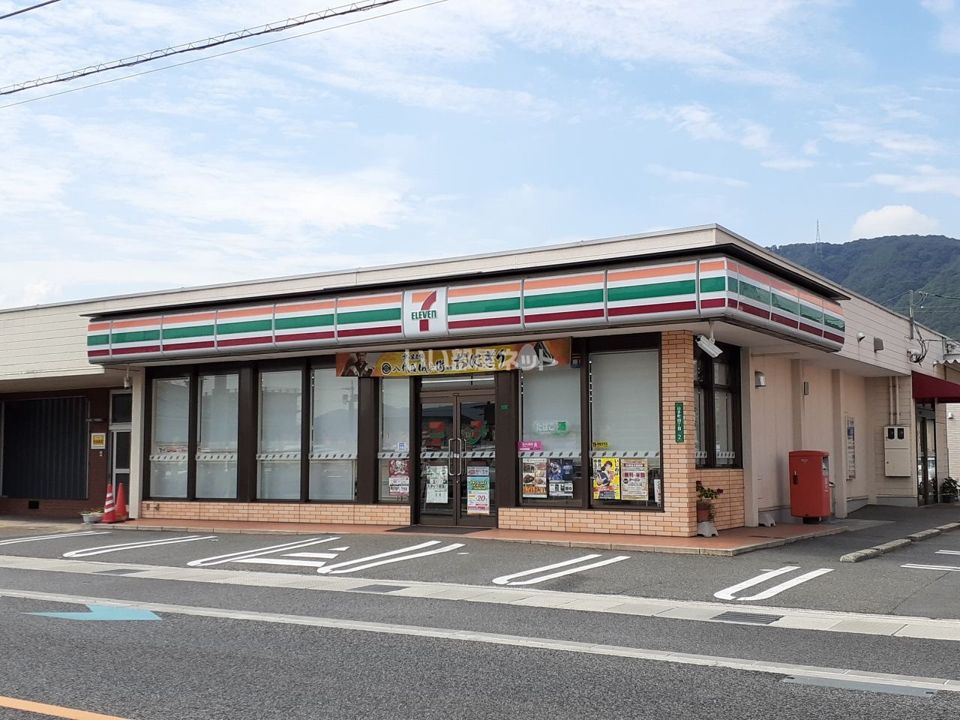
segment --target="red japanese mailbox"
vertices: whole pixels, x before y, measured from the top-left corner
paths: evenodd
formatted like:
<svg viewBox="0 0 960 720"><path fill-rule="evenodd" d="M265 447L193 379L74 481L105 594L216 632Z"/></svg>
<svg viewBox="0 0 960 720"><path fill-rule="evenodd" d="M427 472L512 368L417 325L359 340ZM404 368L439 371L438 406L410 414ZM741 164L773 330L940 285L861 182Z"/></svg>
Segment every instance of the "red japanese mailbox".
<svg viewBox="0 0 960 720"><path fill-rule="evenodd" d="M810 451L805 450L789 452L790 496L791 514L796 517L806 518L828 518L831 514L831 483L829 479L829 453L824 451Z"/></svg>

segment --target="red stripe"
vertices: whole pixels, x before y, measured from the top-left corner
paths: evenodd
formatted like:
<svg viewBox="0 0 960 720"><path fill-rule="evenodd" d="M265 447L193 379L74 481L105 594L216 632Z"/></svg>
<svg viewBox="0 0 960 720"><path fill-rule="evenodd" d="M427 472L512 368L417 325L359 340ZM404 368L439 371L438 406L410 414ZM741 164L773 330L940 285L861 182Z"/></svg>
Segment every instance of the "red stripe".
<svg viewBox="0 0 960 720"><path fill-rule="evenodd" d="M824 336L823 335L822 329L817 327L806 324L801 322L799 325L799 329L803 331L814 335L820 337Z"/></svg>
<svg viewBox="0 0 960 720"><path fill-rule="evenodd" d="M272 342L273 340L272 336L262 336L258 337L225 339L216 341L219 347L226 347L239 346L251 344L267 344Z"/></svg>
<svg viewBox="0 0 960 720"><path fill-rule="evenodd" d="M787 326L793 329L797 329L798 325L798 321L772 312L771 316L771 320L783 325Z"/></svg>
<svg viewBox="0 0 960 720"><path fill-rule="evenodd" d="M823 336L824 338L843 345L845 340L844 336L837 335L826 331L824 331Z"/></svg>
<svg viewBox="0 0 960 720"><path fill-rule="evenodd" d="M602 318L604 313L603 308L597 308L599 309L545 313L533 315L527 314L525 317L525 322L548 322L564 320L589 319L592 318Z"/></svg>
<svg viewBox="0 0 960 720"><path fill-rule="evenodd" d="M741 301L739 309L744 312L764 319L769 319L769 311L765 311L750 305Z"/></svg>
<svg viewBox="0 0 960 720"><path fill-rule="evenodd" d="M696 310L696 301L678 301L668 303L636 305L621 307L612 307L608 308L608 315L613 316L673 312L687 310Z"/></svg>
<svg viewBox="0 0 960 720"><path fill-rule="evenodd" d="M430 310L437 301L437 291L433 291L424 302L420 308L424 311ZM421 319L419 322L419 328L420 332L429 332L429 319Z"/></svg>
<svg viewBox="0 0 960 720"><path fill-rule="evenodd" d="M127 347L112 348L112 355L140 354L157 353L161 352L161 349L159 345L153 345L149 346Z"/></svg>
<svg viewBox="0 0 960 720"><path fill-rule="evenodd" d="M727 302L727 307L735 309L739 308L738 307L738 301L734 299L728 299Z"/></svg>
<svg viewBox="0 0 960 720"><path fill-rule="evenodd" d="M100 349L96 350L88 350L88 358L93 357L100 357L107 356L111 353L109 349Z"/></svg>
<svg viewBox="0 0 960 720"><path fill-rule="evenodd" d="M709 299L701 300L700 307L704 309L720 308L724 307L727 303L723 297L718 299Z"/></svg>
<svg viewBox="0 0 960 720"><path fill-rule="evenodd" d="M195 342L171 344L164 344L163 348L163 352L201 349L210 349L214 348L214 341L195 341Z"/></svg>
<svg viewBox="0 0 960 720"><path fill-rule="evenodd" d="M275 340L279 343L284 342L291 342L311 340L330 339L334 338L334 331L323 331L321 332L314 332L299 334L291 334L277 335Z"/></svg>
<svg viewBox="0 0 960 720"><path fill-rule="evenodd" d="M512 316L508 317L493 318L470 320L452 320L448 322L449 329L466 328L480 328L490 326L519 325L521 321L519 316Z"/></svg>
<svg viewBox="0 0 960 720"><path fill-rule="evenodd" d="M403 332L401 326L384 326L378 327L343 330L338 330L338 336L343 337L351 337L377 335L384 335L399 334Z"/></svg>

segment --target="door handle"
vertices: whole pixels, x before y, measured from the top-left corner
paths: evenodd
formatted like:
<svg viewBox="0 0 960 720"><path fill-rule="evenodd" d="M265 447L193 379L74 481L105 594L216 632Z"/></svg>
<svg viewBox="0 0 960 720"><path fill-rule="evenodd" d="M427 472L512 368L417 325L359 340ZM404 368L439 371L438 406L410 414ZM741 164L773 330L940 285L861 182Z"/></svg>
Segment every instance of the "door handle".
<svg viewBox="0 0 960 720"><path fill-rule="evenodd" d="M461 477L466 476L465 442L463 438L459 438L459 443L460 472Z"/></svg>
<svg viewBox="0 0 960 720"><path fill-rule="evenodd" d="M448 477L455 475L453 461L456 453L455 448L456 438L452 438L448 440L447 447L447 469Z"/></svg>

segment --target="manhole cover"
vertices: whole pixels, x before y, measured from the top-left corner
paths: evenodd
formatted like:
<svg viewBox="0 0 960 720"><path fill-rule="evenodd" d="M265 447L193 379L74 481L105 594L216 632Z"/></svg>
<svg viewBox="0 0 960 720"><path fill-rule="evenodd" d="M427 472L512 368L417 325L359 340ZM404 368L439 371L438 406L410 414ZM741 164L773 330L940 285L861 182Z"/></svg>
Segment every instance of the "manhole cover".
<svg viewBox="0 0 960 720"><path fill-rule="evenodd" d="M731 611L722 613L712 618L712 620L725 622L754 624L767 625L782 618L782 615L772 615Z"/></svg>
<svg viewBox="0 0 960 720"><path fill-rule="evenodd" d="M409 586L388 585L378 584L373 584L354 588L353 587L353 592L387 593L403 589Z"/></svg>

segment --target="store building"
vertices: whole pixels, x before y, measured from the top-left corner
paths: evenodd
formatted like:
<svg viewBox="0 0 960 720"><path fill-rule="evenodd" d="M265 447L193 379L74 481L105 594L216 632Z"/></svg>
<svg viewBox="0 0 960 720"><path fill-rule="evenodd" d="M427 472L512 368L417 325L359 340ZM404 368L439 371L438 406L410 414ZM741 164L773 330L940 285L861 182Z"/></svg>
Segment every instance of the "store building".
<svg viewBox="0 0 960 720"><path fill-rule="evenodd" d="M719 529L789 519L788 453L795 448L829 451L834 513L839 516L868 503L916 504L937 501L937 481L947 473L946 429L945 398L960 394L960 375L945 363L949 340L896 315L716 225L675 231L390 267L130 296L0 313L0 331L9 338L0 354L0 403L5 416L0 512L75 511L77 503L96 504L106 483L128 480L134 517L402 525L426 524L685 536L696 534L696 483L722 490L714 511ZM70 456L72 464L39 470L24 457ZM889 427L903 428L897 448L884 441Z"/></svg>

